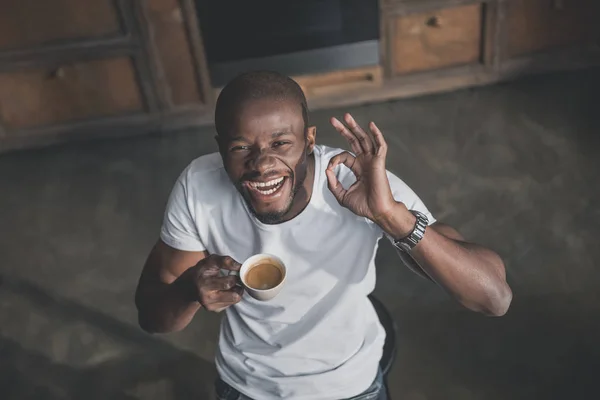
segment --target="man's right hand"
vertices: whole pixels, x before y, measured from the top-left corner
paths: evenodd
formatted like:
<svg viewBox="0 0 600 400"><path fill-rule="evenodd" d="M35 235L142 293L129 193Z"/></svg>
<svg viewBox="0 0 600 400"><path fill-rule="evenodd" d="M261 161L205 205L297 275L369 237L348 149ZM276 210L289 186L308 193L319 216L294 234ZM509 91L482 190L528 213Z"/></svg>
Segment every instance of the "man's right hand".
<svg viewBox="0 0 600 400"><path fill-rule="evenodd" d="M186 271L188 282L192 283L193 296L207 311L219 312L237 303L241 300L244 288L238 285L238 275L222 276L219 270L239 271L241 264L237 262L228 256L210 255L201 260L193 267Z"/></svg>
<svg viewBox="0 0 600 400"><path fill-rule="evenodd" d="M218 312L240 301L243 293L243 288L237 285L236 276L221 276L220 269L235 271L240 270L240 265L230 257L210 255L205 251L182 251L171 247L159 240L151 251L145 264L139 281L135 299L138 312L139 325L145 330L152 333L162 333L180 331L188 325L199 308L203 307L210 311Z"/></svg>

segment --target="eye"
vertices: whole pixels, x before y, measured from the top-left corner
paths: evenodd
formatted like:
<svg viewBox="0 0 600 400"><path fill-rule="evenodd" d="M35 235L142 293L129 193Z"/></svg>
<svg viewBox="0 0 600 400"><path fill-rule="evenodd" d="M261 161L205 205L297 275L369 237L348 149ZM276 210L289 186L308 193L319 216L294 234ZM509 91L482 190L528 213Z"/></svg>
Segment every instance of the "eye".
<svg viewBox="0 0 600 400"><path fill-rule="evenodd" d="M230 149L230 151L235 152L240 152L249 150L250 148L249 146L245 146L241 145L239 146L235 146Z"/></svg>
<svg viewBox="0 0 600 400"><path fill-rule="evenodd" d="M273 147L275 147L275 148L291 144L291 142L287 141L277 141L273 143Z"/></svg>

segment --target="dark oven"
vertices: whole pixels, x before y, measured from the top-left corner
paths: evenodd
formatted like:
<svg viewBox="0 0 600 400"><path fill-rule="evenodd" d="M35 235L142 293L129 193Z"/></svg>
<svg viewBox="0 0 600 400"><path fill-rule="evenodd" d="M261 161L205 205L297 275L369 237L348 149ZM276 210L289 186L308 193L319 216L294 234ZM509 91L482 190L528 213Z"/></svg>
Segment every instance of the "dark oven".
<svg viewBox="0 0 600 400"><path fill-rule="evenodd" d="M219 86L241 71L255 69L272 69L290 75L301 75L377 64L379 60L378 41L379 33L377 0L195 0L208 59L214 83Z"/></svg>

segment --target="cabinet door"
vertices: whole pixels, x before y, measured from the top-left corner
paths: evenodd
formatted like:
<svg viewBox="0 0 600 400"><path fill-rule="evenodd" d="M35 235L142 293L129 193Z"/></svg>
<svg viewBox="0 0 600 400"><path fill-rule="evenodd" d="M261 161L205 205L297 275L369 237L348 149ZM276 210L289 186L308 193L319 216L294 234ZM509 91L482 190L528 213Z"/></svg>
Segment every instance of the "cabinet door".
<svg viewBox="0 0 600 400"><path fill-rule="evenodd" d="M64 65L50 69L39 69L0 73L0 118L4 126L11 130L17 129L51 125L97 117L110 116L144 110L143 102L138 87L134 68L129 58L110 59Z"/></svg>
<svg viewBox="0 0 600 400"><path fill-rule="evenodd" d="M36 46L63 40L92 38L119 34L121 30L118 13L115 6L116 2L111 0L2 0L0 7L0 50L13 49Z"/></svg>
<svg viewBox="0 0 600 400"><path fill-rule="evenodd" d="M512 57L572 44L598 41L600 37L600 25L598 21L600 14L600 3L596 0L513 0L508 3L507 28L508 41L507 46L507 56Z"/></svg>
<svg viewBox="0 0 600 400"><path fill-rule="evenodd" d="M152 33L150 37L151 47L154 52L154 60L156 67L160 72L162 95L169 107L175 107L193 105L206 105L212 103L212 90L199 26L194 5L191 0L146 0L141 5L148 31Z"/></svg>
<svg viewBox="0 0 600 400"><path fill-rule="evenodd" d="M477 63L481 59L482 17L482 5L478 3L469 5L442 9L426 12L398 16L392 22L390 44L392 67L392 72L397 75L446 67L463 64Z"/></svg>

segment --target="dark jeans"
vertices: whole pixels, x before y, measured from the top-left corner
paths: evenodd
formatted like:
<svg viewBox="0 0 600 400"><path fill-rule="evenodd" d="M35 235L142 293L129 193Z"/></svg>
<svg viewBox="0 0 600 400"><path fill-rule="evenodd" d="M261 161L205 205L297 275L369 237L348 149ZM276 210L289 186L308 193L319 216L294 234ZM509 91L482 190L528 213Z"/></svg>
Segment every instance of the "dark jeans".
<svg viewBox="0 0 600 400"><path fill-rule="evenodd" d="M376 378L370 387L362 393L347 400L388 400L386 393L385 385L381 371L379 371ZM242 394L219 378L215 383L217 398L217 400L254 400Z"/></svg>

